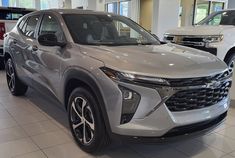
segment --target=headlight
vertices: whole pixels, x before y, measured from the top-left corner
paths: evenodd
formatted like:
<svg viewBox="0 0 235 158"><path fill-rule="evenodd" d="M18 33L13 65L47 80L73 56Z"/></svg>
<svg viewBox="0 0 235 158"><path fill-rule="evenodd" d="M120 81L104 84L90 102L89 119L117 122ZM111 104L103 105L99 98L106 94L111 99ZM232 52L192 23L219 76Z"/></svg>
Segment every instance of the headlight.
<svg viewBox="0 0 235 158"><path fill-rule="evenodd" d="M121 89L122 95L122 113L120 123L123 124L128 123L133 117L139 104L141 98L139 94L136 92L132 90L122 86L119 86L120 91Z"/></svg>
<svg viewBox="0 0 235 158"><path fill-rule="evenodd" d="M141 84L150 84L163 85L168 86L170 85L168 81L164 79L155 77L151 77L140 75L138 75L130 73L120 72L106 67L102 67L101 69L109 78L113 80L125 82L129 82Z"/></svg>
<svg viewBox="0 0 235 158"><path fill-rule="evenodd" d="M214 43L219 42L223 40L223 35L214 35L216 36L212 36L204 37L203 41L207 43Z"/></svg>

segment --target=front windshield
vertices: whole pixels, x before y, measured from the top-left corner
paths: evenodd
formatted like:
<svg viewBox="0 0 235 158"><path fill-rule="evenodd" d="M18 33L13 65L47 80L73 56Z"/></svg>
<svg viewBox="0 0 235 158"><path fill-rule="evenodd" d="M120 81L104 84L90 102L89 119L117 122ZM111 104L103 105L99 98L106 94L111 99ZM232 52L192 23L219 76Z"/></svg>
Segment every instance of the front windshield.
<svg viewBox="0 0 235 158"><path fill-rule="evenodd" d="M223 25L235 25L235 11L223 11L219 12L213 13L204 19L200 22L199 21L198 25L210 25L214 26Z"/></svg>
<svg viewBox="0 0 235 158"><path fill-rule="evenodd" d="M141 45L139 44L146 45L159 44L159 41L153 37L153 36L131 20L127 18L121 16L105 15L83 14L64 14L63 17L71 34L73 39L76 43L88 45Z"/></svg>

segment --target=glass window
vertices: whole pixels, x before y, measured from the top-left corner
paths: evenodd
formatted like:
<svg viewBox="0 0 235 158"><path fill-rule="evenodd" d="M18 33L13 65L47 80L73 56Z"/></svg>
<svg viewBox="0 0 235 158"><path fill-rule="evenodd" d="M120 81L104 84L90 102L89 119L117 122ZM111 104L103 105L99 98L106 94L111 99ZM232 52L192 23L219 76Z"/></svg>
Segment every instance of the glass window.
<svg viewBox="0 0 235 158"><path fill-rule="evenodd" d="M222 11L224 8L224 3L222 2L212 2L211 7L211 13L219 11Z"/></svg>
<svg viewBox="0 0 235 158"><path fill-rule="evenodd" d="M199 25L235 25L235 11L220 11L222 12L217 12L213 13L199 23Z"/></svg>
<svg viewBox="0 0 235 158"><path fill-rule="evenodd" d="M58 22L53 16L49 15L45 15L43 18L39 33L39 35L48 34L55 34L57 38L57 40L63 42L61 41L65 41L64 40L63 32Z"/></svg>
<svg viewBox="0 0 235 158"><path fill-rule="evenodd" d="M210 3L209 1L199 0L198 0L196 5L195 14L195 18L194 23L197 23L204 19L206 17L207 17L210 11L209 10Z"/></svg>
<svg viewBox="0 0 235 158"><path fill-rule="evenodd" d="M1 20L17 20L23 16L31 12L32 11L18 11L12 10L8 9L10 10L1 10L0 19Z"/></svg>
<svg viewBox="0 0 235 158"><path fill-rule="evenodd" d="M106 7L107 12L112 13L118 14L118 2L112 2L114 3L109 3L106 5L107 9Z"/></svg>
<svg viewBox="0 0 235 158"><path fill-rule="evenodd" d="M19 6L16 7L29 8L35 8L35 0L19 0Z"/></svg>
<svg viewBox="0 0 235 158"><path fill-rule="evenodd" d="M120 15L126 16L127 17L131 17L131 2L129 1L122 1L124 2L120 2Z"/></svg>
<svg viewBox="0 0 235 158"><path fill-rule="evenodd" d="M71 34L75 42L82 44L95 45L145 45L160 44L153 36L138 25L129 19L122 16L99 15L87 15L65 14L63 16Z"/></svg>
<svg viewBox="0 0 235 158"><path fill-rule="evenodd" d="M26 18L22 19L21 20L19 24L18 27L22 32L22 30L26 20Z"/></svg>
<svg viewBox="0 0 235 158"><path fill-rule="evenodd" d="M25 29L23 29L23 33L27 36L33 38L35 37L35 33L37 24L39 20L39 17L41 16L37 15L35 16L33 16L28 19Z"/></svg>

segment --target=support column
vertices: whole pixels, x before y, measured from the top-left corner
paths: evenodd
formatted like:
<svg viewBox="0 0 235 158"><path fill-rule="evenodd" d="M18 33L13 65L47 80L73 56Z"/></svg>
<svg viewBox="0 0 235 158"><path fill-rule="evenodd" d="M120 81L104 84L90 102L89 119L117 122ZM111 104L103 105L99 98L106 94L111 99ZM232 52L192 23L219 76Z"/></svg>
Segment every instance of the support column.
<svg viewBox="0 0 235 158"><path fill-rule="evenodd" d="M41 2L40 4L41 0L35 0L35 9L40 10L41 10Z"/></svg>
<svg viewBox="0 0 235 158"><path fill-rule="evenodd" d="M105 0L96 0L96 10L99 11L105 11Z"/></svg>
<svg viewBox="0 0 235 158"><path fill-rule="evenodd" d="M63 0L63 7L66 8L70 8L68 9L72 8L72 4L71 0Z"/></svg>
<svg viewBox="0 0 235 158"><path fill-rule="evenodd" d="M180 1L178 0L169 0L171 1L163 0L153 0L153 12L152 29L152 33L156 34L162 41L164 34L167 30L178 27L179 17L179 13Z"/></svg>

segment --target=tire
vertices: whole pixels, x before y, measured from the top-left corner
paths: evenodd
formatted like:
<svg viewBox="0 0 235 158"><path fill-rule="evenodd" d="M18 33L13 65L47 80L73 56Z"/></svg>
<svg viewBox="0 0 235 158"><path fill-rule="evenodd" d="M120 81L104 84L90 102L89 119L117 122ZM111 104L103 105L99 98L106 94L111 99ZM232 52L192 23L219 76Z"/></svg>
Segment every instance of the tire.
<svg viewBox="0 0 235 158"><path fill-rule="evenodd" d="M225 61L229 68L233 73L234 69L235 64L234 66L235 62L235 53L233 54L231 54L227 59L226 57Z"/></svg>
<svg viewBox="0 0 235 158"><path fill-rule="evenodd" d="M8 87L10 91L12 94L12 95L16 96L20 96L25 94L28 88L28 86L21 82L16 73L15 68L13 62L11 58L10 57L7 61L5 66L6 76Z"/></svg>
<svg viewBox="0 0 235 158"><path fill-rule="evenodd" d="M102 118L100 109L98 104L94 96L87 89L80 87L82 88L76 88L71 94L69 99L68 108L68 118L70 126L71 131L74 138L79 147L86 152L90 153L94 153L99 151L103 149L108 143L109 145L109 138L107 134L103 119ZM86 132L82 132L85 130Z"/></svg>

